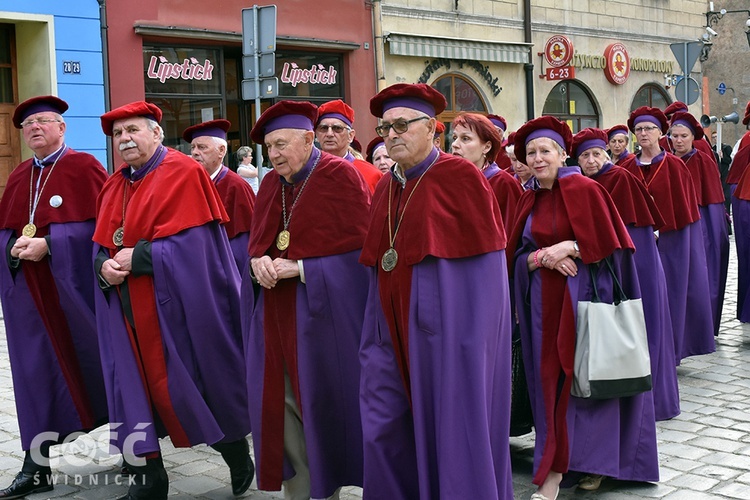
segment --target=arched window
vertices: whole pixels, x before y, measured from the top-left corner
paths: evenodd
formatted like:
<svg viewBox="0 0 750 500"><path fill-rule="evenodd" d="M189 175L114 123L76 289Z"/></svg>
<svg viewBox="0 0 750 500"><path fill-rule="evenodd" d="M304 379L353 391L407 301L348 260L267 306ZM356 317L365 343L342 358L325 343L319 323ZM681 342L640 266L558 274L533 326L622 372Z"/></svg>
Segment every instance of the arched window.
<svg viewBox="0 0 750 500"><path fill-rule="evenodd" d="M447 103L446 110L436 118L445 124L446 129L443 140L441 141L442 149L449 152L452 133L451 128L451 124L454 118L461 112L474 112L487 115L487 106L482 96L474 85L468 79L461 75L455 74L448 74L441 77L431 85L438 90L445 96Z"/></svg>
<svg viewBox="0 0 750 500"><path fill-rule="evenodd" d="M589 127L599 128L599 113L596 104L588 91L578 82L571 80L565 80L556 85L548 95L543 110L542 115L550 115L568 123L574 133Z"/></svg>
<svg viewBox="0 0 750 500"><path fill-rule="evenodd" d="M671 102L670 98L660 85L652 84L646 84L639 89L633 99L630 109L631 112L640 107L645 106L658 108L664 110Z"/></svg>

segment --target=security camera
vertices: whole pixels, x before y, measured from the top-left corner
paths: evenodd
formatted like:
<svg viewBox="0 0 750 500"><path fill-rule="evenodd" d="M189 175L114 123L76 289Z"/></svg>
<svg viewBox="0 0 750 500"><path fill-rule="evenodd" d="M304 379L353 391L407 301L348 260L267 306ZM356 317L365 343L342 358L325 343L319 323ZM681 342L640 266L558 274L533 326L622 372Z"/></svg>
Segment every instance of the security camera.
<svg viewBox="0 0 750 500"><path fill-rule="evenodd" d="M706 30L710 35L715 36L719 36L719 35L715 30L710 27L706 27Z"/></svg>

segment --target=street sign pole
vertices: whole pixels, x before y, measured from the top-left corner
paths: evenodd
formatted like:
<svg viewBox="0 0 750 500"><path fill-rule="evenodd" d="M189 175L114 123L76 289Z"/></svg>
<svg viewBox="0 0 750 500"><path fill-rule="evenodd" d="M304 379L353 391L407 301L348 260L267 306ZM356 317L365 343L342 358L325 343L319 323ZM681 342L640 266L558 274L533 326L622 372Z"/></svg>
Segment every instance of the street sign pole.
<svg viewBox="0 0 750 500"><path fill-rule="evenodd" d="M683 57L686 62L688 59L688 45L689 44L685 43L683 44L684 50ZM688 88L687 81L685 85L684 84L685 97L683 102L688 103L689 96L688 95ZM684 68L684 73L686 78L688 78L690 74L692 68Z"/></svg>
<svg viewBox="0 0 750 500"><path fill-rule="evenodd" d="M260 55L258 48L259 35L258 6L254 4L253 9L253 38L254 42L253 61L254 68L255 106L255 123L261 114L260 83L259 61ZM258 187L264 176L263 167L262 144L256 144L256 158L258 178Z"/></svg>

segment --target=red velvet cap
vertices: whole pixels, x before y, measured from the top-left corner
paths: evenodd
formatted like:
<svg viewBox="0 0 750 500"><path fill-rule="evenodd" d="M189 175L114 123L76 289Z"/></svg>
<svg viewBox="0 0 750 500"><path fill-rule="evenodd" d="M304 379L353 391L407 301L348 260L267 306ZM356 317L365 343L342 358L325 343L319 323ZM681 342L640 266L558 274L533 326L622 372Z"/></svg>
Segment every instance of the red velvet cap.
<svg viewBox="0 0 750 500"><path fill-rule="evenodd" d="M746 104L745 115L742 121L743 125L748 125L750 122L750 101Z"/></svg>
<svg viewBox="0 0 750 500"><path fill-rule="evenodd" d="M34 114L42 112L52 112L62 114L69 108L68 104L63 100L55 96L49 95L32 97L19 104L14 111L12 119L14 126L19 129L22 128L21 123L28 117Z"/></svg>
<svg viewBox="0 0 750 500"><path fill-rule="evenodd" d="M573 136L572 148L573 154L576 158L589 149L596 147L606 150L608 141L607 133L603 130L595 128L586 128Z"/></svg>
<svg viewBox="0 0 750 500"><path fill-rule="evenodd" d="M629 130L627 125L623 124L618 124L606 130L607 136L609 141L616 135L621 134L627 136L629 135Z"/></svg>
<svg viewBox="0 0 750 500"><path fill-rule="evenodd" d="M318 107L318 113L316 125L325 118L336 118L346 123L349 127L353 126L355 115L353 108L352 108L341 100L337 98L337 100L327 102Z"/></svg>
<svg viewBox="0 0 750 500"><path fill-rule="evenodd" d="M651 123L660 127L662 134L666 134L669 126L668 121L664 113L660 109L644 106L642 106L633 111L630 116L627 123L630 131L634 132L635 126L637 124L645 121Z"/></svg>
<svg viewBox="0 0 750 500"><path fill-rule="evenodd" d="M511 146L515 147L514 143L516 135L516 131L513 131L505 137L504 142L504 146L506 147Z"/></svg>
<svg viewBox="0 0 750 500"><path fill-rule="evenodd" d="M226 140L226 135L231 125L230 121L223 119L217 119L194 125L185 129L182 136L186 142L191 143L194 138L205 136L216 137Z"/></svg>
<svg viewBox="0 0 750 500"><path fill-rule="evenodd" d="M514 140L514 153L517 159L525 163L526 159L526 144L533 139L541 137L546 137L553 140L557 143L570 155L570 151L572 142L572 132L567 124L552 116L543 116L534 119L523 125L516 133Z"/></svg>
<svg viewBox="0 0 750 500"><path fill-rule="evenodd" d="M252 129L250 135L251 139L256 143L263 144L265 135L276 130L288 128L306 130L312 131L318 115L318 107L307 101L296 101L284 100L276 103L267 109L258 119Z"/></svg>
<svg viewBox="0 0 750 500"><path fill-rule="evenodd" d="M507 122L505 118L499 115L492 114L488 114L487 117L495 126L501 128L504 132L507 131Z"/></svg>
<svg viewBox="0 0 750 500"><path fill-rule="evenodd" d="M426 84L407 84L401 83L392 85L381 91L370 100L370 110L373 116L382 118L384 112L390 109L398 107L405 107L421 111L430 116L433 117L443 112L448 104L443 94L436 89Z"/></svg>
<svg viewBox="0 0 750 500"><path fill-rule="evenodd" d="M442 122L438 121L436 123L436 127L434 135L435 139L436 138L441 134L445 132L445 126Z"/></svg>
<svg viewBox="0 0 750 500"><path fill-rule="evenodd" d="M111 136L113 132L113 123L117 120L134 117L143 117L151 119L159 123L162 118L162 112L160 108L154 104L143 101L137 101L122 106L103 114L100 118L103 131L106 135Z"/></svg>
<svg viewBox="0 0 750 500"><path fill-rule="evenodd" d="M378 136L376 136L368 145L366 151L366 160L372 164L374 153L377 148L381 146L385 147L384 139Z"/></svg>
<svg viewBox="0 0 750 500"><path fill-rule="evenodd" d="M682 111L688 111L688 106L684 103L680 101L676 101L667 106L667 107L664 111L665 116L669 119L677 112Z"/></svg>
<svg viewBox="0 0 750 500"><path fill-rule="evenodd" d="M686 126L692 130L695 140L701 140L704 136L704 130L700 124L692 114L683 111L679 111L674 113L671 120L671 126L680 124Z"/></svg>
<svg viewBox="0 0 750 500"><path fill-rule="evenodd" d="M350 144L352 148L361 153L362 151L361 143L355 138L354 138Z"/></svg>

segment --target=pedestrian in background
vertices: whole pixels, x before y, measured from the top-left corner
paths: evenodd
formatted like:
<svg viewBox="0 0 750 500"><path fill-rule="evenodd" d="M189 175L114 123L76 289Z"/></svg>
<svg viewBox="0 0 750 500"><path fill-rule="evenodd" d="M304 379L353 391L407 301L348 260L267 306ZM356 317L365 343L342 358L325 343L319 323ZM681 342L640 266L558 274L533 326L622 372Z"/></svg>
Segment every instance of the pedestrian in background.
<svg viewBox="0 0 750 500"><path fill-rule="evenodd" d="M253 152L251 147L247 146L241 146L236 153L237 159L239 164L237 168L237 174L241 176L251 187L254 193L257 194L259 187L259 168L253 165Z"/></svg>

